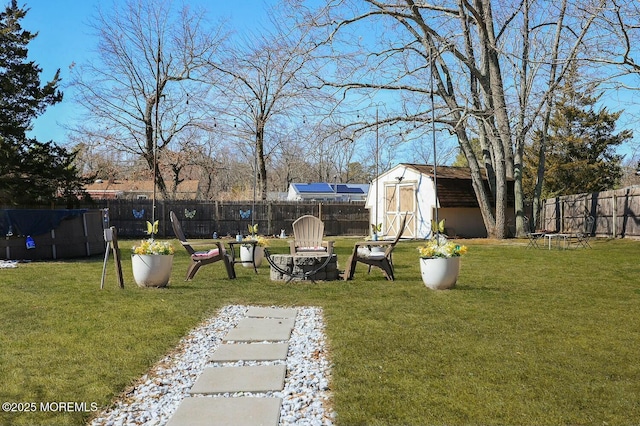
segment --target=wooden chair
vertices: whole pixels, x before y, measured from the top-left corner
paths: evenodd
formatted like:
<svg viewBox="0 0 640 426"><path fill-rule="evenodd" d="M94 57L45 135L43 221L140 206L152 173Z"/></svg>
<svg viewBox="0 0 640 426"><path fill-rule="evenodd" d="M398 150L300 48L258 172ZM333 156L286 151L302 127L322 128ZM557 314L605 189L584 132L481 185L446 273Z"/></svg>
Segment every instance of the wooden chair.
<svg viewBox="0 0 640 426"><path fill-rule="evenodd" d="M304 215L293 222L293 228L294 240L290 242L290 255L310 255L326 253L330 255L333 253L333 241L324 241L324 223L316 217L311 215Z"/></svg>
<svg viewBox="0 0 640 426"><path fill-rule="evenodd" d="M201 266L217 262L222 260L225 265L229 279L235 279L235 272L231 263L230 258L221 242L214 242L216 247L208 250L201 251L197 251L193 248L194 244L189 243L186 238L179 221L175 213L171 210L170 216L173 229L176 236L180 241L182 245L187 251L191 258L191 263L187 271L186 277L185 281L189 281L194 277ZM212 244L206 243L210 246Z"/></svg>
<svg viewBox="0 0 640 426"><path fill-rule="evenodd" d="M407 215L405 215L401 222L399 230L394 240L372 241L364 241L356 243L352 253L347 262L347 268L343 276L344 280L348 280L352 279L358 262L365 264L369 266L369 273L372 267L376 267L381 269L386 279L392 281L395 279L394 274L394 270L392 258L392 252L402 236L405 228ZM377 251L371 250L375 247L383 247L385 251Z"/></svg>

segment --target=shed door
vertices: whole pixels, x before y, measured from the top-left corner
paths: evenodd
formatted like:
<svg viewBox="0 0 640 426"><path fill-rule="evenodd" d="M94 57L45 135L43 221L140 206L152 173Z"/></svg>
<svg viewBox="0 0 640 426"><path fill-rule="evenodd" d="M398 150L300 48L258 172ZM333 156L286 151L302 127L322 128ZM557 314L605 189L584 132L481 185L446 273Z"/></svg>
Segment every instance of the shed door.
<svg viewBox="0 0 640 426"><path fill-rule="evenodd" d="M403 237L411 238L415 238L415 199L416 187L415 183L398 184L385 186L385 231L388 236L396 236L400 230L398 229L401 223L403 214L407 214L407 218L405 227Z"/></svg>

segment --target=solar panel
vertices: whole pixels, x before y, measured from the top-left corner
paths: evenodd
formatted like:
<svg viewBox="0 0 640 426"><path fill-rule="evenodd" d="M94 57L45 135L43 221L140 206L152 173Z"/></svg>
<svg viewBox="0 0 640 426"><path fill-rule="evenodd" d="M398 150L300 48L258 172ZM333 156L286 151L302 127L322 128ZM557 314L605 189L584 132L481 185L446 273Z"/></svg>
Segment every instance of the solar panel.
<svg viewBox="0 0 640 426"><path fill-rule="evenodd" d="M338 184L337 187L337 192L340 193L361 194L365 192L360 188L356 187L351 187L347 185L343 184Z"/></svg>
<svg viewBox="0 0 640 426"><path fill-rule="evenodd" d="M299 193L332 193L334 192L332 188L329 184L325 183L310 183L308 184L295 184L296 187Z"/></svg>

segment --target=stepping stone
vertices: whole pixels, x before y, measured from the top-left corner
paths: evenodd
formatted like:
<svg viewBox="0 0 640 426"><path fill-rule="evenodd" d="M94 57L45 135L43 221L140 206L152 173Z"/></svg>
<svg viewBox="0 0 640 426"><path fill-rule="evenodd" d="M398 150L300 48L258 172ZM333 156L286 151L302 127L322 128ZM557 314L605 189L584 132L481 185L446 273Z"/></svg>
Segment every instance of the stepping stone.
<svg viewBox="0 0 640 426"><path fill-rule="evenodd" d="M289 345L286 343L275 343L271 344L221 344L214 353L209 357L209 361L218 362L224 362L245 360L249 361L263 361L282 360L286 359Z"/></svg>
<svg viewBox="0 0 640 426"><path fill-rule="evenodd" d="M290 339L292 329L285 327L279 327L277 328L237 328L230 330L223 340L225 341L248 342L279 341L285 341Z"/></svg>
<svg viewBox="0 0 640 426"><path fill-rule="evenodd" d="M213 367L205 368L202 373L189 391L190 394L214 394L230 392L239 392L243 391L252 392L262 392L282 390L284 387L284 382L286 371L286 365L280 365L254 366L232 367Z"/></svg>
<svg viewBox="0 0 640 426"><path fill-rule="evenodd" d="M277 426L279 422L282 398L259 398L249 397L227 398L195 397L187 397L181 402L176 411L170 419L166 426L208 426L212 425L221 426Z"/></svg>
<svg viewBox="0 0 640 426"><path fill-rule="evenodd" d="M293 308L280 308L258 307L250 307L247 312L247 317L277 318L295 318L297 314L297 310Z"/></svg>
<svg viewBox="0 0 640 426"><path fill-rule="evenodd" d="M247 327L251 328L268 326L277 327L281 326L286 327L293 329L295 322L295 318L243 318L238 321L237 328L243 327Z"/></svg>
<svg viewBox="0 0 640 426"><path fill-rule="evenodd" d="M294 324L294 319L273 319L251 318L243 318L235 328L231 329L223 339L225 341L280 341L289 340Z"/></svg>

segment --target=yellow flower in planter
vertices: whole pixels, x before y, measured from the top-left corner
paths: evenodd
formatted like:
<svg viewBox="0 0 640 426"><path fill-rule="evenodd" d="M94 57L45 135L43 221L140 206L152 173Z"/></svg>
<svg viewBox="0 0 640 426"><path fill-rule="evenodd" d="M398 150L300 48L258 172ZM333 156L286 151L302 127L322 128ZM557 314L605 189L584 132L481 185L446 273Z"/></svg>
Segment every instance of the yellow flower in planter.
<svg viewBox="0 0 640 426"><path fill-rule="evenodd" d="M460 269L461 256L467 253L467 247L450 241L443 235L437 235L436 237L428 241L422 246L418 247L420 258L419 263L422 280L426 287L435 290L442 290L452 288L456 284Z"/></svg>
<svg viewBox="0 0 640 426"><path fill-rule="evenodd" d="M463 245L460 245L450 241L445 237L441 235L436 240L436 238L429 240L422 246L418 247L418 250L420 258L446 258L462 256L467 253L467 247Z"/></svg>
<svg viewBox="0 0 640 426"><path fill-rule="evenodd" d="M134 254L147 255L171 255L175 252L174 248L172 244L168 242L156 241L152 239L142 240L140 245L136 246L132 248Z"/></svg>
<svg viewBox="0 0 640 426"><path fill-rule="evenodd" d="M267 238L260 236L259 236L256 238L257 242L257 246L264 247L269 247L269 241Z"/></svg>
<svg viewBox="0 0 640 426"><path fill-rule="evenodd" d="M256 246L261 247L269 247L269 240L266 238L262 236L257 236L253 235L249 237L256 242ZM243 244L243 246L248 248L251 247L251 244Z"/></svg>

